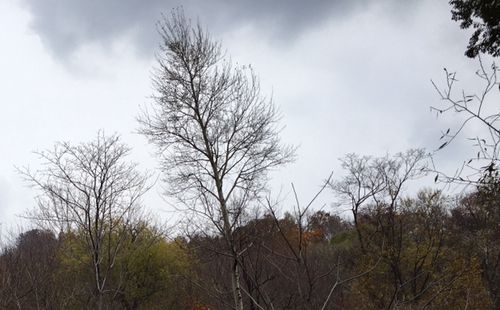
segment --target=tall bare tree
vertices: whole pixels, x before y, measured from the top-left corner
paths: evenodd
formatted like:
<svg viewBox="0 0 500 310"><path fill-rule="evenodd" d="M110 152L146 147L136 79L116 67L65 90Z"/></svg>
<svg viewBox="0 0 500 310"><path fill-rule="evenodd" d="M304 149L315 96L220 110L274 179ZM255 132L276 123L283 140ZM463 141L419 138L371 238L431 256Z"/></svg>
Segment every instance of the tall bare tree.
<svg viewBox="0 0 500 310"><path fill-rule="evenodd" d="M261 96L258 79L250 67L233 66L222 50L219 42L213 40L198 24L193 26L180 10L175 10L171 16L159 23L159 31L162 37L161 52L158 56L158 66L153 82L156 91L154 103L150 109L146 109L139 118L142 133L158 148L163 170L169 187L167 192L186 204L190 210L208 220L212 228L224 238L231 261L234 304L236 309L243 309L243 295L240 284L240 253L243 249L238 248L234 232L250 202L257 198L266 183L268 170L293 160L294 148L280 145L279 136L278 113L272 101Z"/></svg>
<svg viewBox="0 0 500 310"><path fill-rule="evenodd" d="M37 208L32 215L35 220L50 224L67 234L75 231L84 236L83 243L91 262L93 277L93 294L98 308L102 309L104 296L107 292L106 282L110 273L114 266L117 255L121 248L123 239L126 235L125 230L139 210L141 197L147 190L147 175L139 173L136 168L137 164L124 162L130 149L119 141L118 135L106 136L100 131L94 141L77 145L66 143L57 143L53 149L38 153L42 161L42 169L33 172L27 168L19 170L30 184L39 191Z"/></svg>

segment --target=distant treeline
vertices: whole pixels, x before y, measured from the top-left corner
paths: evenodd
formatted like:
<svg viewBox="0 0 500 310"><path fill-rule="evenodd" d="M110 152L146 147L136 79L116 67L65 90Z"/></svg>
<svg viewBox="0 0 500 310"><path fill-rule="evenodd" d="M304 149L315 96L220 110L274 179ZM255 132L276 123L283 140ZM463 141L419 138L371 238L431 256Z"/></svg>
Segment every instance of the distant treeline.
<svg viewBox="0 0 500 310"><path fill-rule="evenodd" d="M239 246L244 307L250 309L412 309L416 308L443 309L490 309L499 307L500 272L500 231L499 184L495 182L459 199L451 199L436 191L422 191L415 197L400 198L392 205L383 202L366 204L357 215L357 224L323 211L310 212L301 217L299 213L286 213L280 218L270 211L251 219L235 230L234 237ZM105 239L121 239L121 245L107 279L101 307L107 309L232 309L233 303L230 257L226 256L227 243L220 237L200 233L169 240L157 229L144 222L138 222L123 229L122 236L106 235ZM95 271L86 245L85 234L77 230L56 235L52 231L34 229L20 234L14 244L3 250L0 259L0 305L2 309L94 309L99 295L95 289ZM104 253L109 252L108 243L104 243ZM101 259L106 262L110 257L105 253Z"/></svg>

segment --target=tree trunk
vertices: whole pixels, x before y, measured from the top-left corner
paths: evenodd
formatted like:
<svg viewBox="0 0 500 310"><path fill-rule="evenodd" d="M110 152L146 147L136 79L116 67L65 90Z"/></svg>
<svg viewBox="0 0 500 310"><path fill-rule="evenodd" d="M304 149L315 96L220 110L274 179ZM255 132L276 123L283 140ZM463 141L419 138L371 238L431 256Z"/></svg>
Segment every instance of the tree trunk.
<svg viewBox="0 0 500 310"><path fill-rule="evenodd" d="M235 306L237 310L243 310L244 308L243 303L243 299L241 291L240 280L239 266L238 259L235 254L232 271L233 293L235 302Z"/></svg>
<svg viewBox="0 0 500 310"><path fill-rule="evenodd" d="M102 296L101 292L99 292L97 298L97 310L101 310L103 309L103 305L102 305L103 303Z"/></svg>

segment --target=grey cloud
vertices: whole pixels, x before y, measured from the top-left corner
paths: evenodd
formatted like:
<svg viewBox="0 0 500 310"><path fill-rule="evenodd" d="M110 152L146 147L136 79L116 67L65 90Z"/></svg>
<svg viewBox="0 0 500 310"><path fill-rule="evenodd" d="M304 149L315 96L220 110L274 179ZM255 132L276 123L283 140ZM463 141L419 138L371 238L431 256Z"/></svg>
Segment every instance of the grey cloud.
<svg viewBox="0 0 500 310"><path fill-rule="evenodd" d="M148 34L154 27L155 18L150 15L161 8L161 0L148 1L146 6L143 1L122 1L118 0L104 1L91 0L86 1L71 0L67 1L47 0L49 1L26 0L24 4L32 16L31 27L39 35L46 46L57 56L66 57L83 44L90 43L97 43L106 47L121 35L133 34L137 40L149 41Z"/></svg>
<svg viewBox="0 0 500 310"><path fill-rule="evenodd" d="M52 0L41 1L37 0L23 0L24 6L30 13L32 18L31 27L39 35L46 46L57 57L64 58L70 55L81 46L88 43L98 44L106 48L118 38L125 36L132 39L137 52L151 56L158 40L154 22L160 19L162 12L167 13L173 8L182 6L187 14L193 17L199 16L201 23L210 27L211 31L219 34L248 24L262 27L263 35L272 40L281 41L290 40L328 18L335 17L341 19L351 14L354 10L365 9L373 3L392 3L391 8L401 12L400 5L395 5L402 1L388 0L383 1L367 0L317 0L313 1L293 0L274 0L235 1L219 0L210 1L192 0L185 1L177 0L150 0L146 1L132 0L68 0L64 1ZM415 1L409 0L401 2L408 3Z"/></svg>

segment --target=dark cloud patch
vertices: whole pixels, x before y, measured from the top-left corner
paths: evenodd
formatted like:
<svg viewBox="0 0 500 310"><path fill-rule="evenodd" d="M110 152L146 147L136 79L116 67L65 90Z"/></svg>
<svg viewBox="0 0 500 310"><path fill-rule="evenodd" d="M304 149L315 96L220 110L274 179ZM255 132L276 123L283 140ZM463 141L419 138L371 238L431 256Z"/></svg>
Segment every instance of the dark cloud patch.
<svg viewBox="0 0 500 310"><path fill-rule="evenodd" d="M162 6L162 1L157 0L149 1L127 1L113 0L107 1L91 0L85 1L73 0L65 1L51 0L45 1L25 0L24 4L32 16L31 28L39 35L46 46L58 57L66 57L83 44L96 43L108 47L113 41L122 36L133 35L133 39L145 42L151 41L152 37L149 33L154 31L154 23Z"/></svg>
<svg viewBox="0 0 500 310"><path fill-rule="evenodd" d="M65 58L84 44L98 44L108 48L117 39L124 37L131 38L137 51L150 56L158 41L158 36L155 30L155 22L160 19L162 12L168 14L172 8L183 7L187 15L194 18L198 16L203 25L207 25L213 33L219 34L247 25L263 28L263 39L272 39L278 42L289 41L328 18L334 17L342 19L350 15L355 10L368 8L373 2L395 3L399 2L394 0L377 1L371 0L317 0L313 1L293 0L281 0L269 1L265 0L239 1L216 0L212 1L192 0L185 1L175 0L150 0L146 1L134 0L67 0L63 1L53 0L23 0L24 5L32 16L32 27L55 56ZM414 2L410 0L403 2Z"/></svg>

